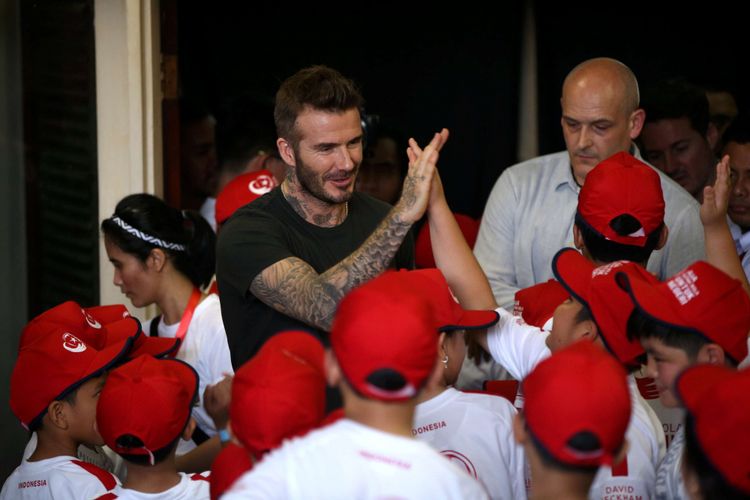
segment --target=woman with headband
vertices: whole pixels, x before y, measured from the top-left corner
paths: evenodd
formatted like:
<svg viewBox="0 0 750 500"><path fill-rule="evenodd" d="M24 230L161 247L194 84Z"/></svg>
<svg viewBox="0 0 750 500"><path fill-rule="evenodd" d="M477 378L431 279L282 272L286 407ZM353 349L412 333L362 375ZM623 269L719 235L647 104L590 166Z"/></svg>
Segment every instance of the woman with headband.
<svg viewBox="0 0 750 500"><path fill-rule="evenodd" d="M156 304L162 314L144 324L143 330L153 336L180 338L182 342L175 357L190 364L198 372L200 379L199 395L202 399L205 386L219 382L228 373L233 373L218 297L214 294L204 295L200 290L211 281L215 266L215 236L209 225L197 212L175 210L157 197L147 194L133 194L122 199L116 206L115 213L101 224L107 254L114 267L113 283L129 298L136 308ZM212 419L206 412L202 403L192 411L198 425L192 439L198 445L218 432ZM178 456L194 448L192 443L181 441L178 450Z"/></svg>

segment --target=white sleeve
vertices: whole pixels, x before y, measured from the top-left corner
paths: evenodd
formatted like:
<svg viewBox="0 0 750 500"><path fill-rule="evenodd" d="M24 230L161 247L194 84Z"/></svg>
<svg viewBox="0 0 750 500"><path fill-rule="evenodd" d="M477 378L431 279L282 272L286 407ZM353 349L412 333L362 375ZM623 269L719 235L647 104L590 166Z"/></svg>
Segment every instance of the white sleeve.
<svg viewBox="0 0 750 500"><path fill-rule="evenodd" d="M290 497L287 487L284 459L287 451L281 448L267 455L251 470L243 474L221 498L222 500L243 499L285 499Z"/></svg>
<svg viewBox="0 0 750 500"><path fill-rule="evenodd" d="M98 477L81 468L80 472L74 472L68 471L64 473L59 471L55 471L50 474L50 483L49 488L52 498L69 499L79 498L91 499L96 498L108 492L104 485ZM119 480L112 476L116 481L119 486Z"/></svg>
<svg viewBox="0 0 750 500"><path fill-rule="evenodd" d="M485 207L474 249L474 254L487 277L497 302L501 306L507 309L512 309L515 293L519 290L513 260L513 243L515 239L515 215L518 200L511 181L511 176L506 169L495 184Z"/></svg>
<svg viewBox="0 0 750 500"><path fill-rule="evenodd" d="M226 335L218 302L213 304L200 319L200 326L203 341L198 350L199 355L196 361L196 370L200 376L199 389L200 406L194 409L193 414L200 428L210 436L215 435L217 431L213 420L207 413L203 405L203 394L207 386L218 382L223 379L225 374L234 374Z"/></svg>
<svg viewBox="0 0 750 500"><path fill-rule="evenodd" d="M528 375L539 362L552 354L545 342L550 332L545 332L535 327L525 324L521 318L515 316L501 308L496 309L500 317L499 322L487 331L487 342L490 354L496 362L504 367L514 379L521 381Z"/></svg>

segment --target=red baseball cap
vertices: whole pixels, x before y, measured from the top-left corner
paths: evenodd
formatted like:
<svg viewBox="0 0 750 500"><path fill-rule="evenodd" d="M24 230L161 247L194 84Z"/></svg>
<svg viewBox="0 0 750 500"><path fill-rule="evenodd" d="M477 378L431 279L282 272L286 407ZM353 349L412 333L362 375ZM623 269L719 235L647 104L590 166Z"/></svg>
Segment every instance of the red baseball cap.
<svg viewBox="0 0 750 500"><path fill-rule="evenodd" d="M210 488L210 498L213 500L220 498L244 473L252 469L254 464L247 450L243 447L233 443L228 443L219 453L213 461L209 478Z"/></svg>
<svg viewBox="0 0 750 500"><path fill-rule="evenodd" d="M635 263L627 261L617 261L598 267L573 248L564 248L554 256L552 266L554 275L575 299L588 307L599 329L599 333L607 349L625 365L631 368L640 364L638 359L645 351L638 340L629 340L627 334L627 322L634 307L628 295L618 285L616 278L617 272L640 277L644 281L659 282L643 268Z"/></svg>
<svg viewBox="0 0 750 500"><path fill-rule="evenodd" d="M230 217L237 209L253 201L263 195L271 191L278 184L270 171L264 169L237 176L224 187L217 197L215 207L215 217L217 225L220 225Z"/></svg>
<svg viewBox="0 0 750 500"><path fill-rule="evenodd" d="M284 439L300 435L319 425L325 414L326 392L326 379L324 367L324 348L318 339L304 331L287 331L275 335L267 341L256 355L242 366L234 375L230 411L232 432L243 445L258 458L261 454L278 447Z"/></svg>
<svg viewBox="0 0 750 500"><path fill-rule="evenodd" d="M388 271L381 276L381 286L391 287L395 290L401 290L406 289L427 299L432 308L432 316L435 327L438 331L469 330L477 330L486 329L496 324L500 318L496 310L464 310L452 293L441 271L436 268L414 270Z"/></svg>
<svg viewBox="0 0 750 500"><path fill-rule="evenodd" d="M750 392L750 370L735 371L720 365L700 364L687 368L677 379L676 386L677 392L687 410L694 418L694 429L702 451L707 455L711 463L732 486L750 494L750 461L747 456L750 445L750 405L742 403Z"/></svg>
<svg viewBox="0 0 750 500"><path fill-rule="evenodd" d="M523 414L530 433L549 454L561 463L579 467L595 467L601 465L611 465L613 458L623 445L631 413L631 400L625 371L614 359L589 342L581 341L559 350L538 364L522 383L525 400ZM581 433L589 433L596 437L596 448L584 450L575 447L571 440Z"/></svg>
<svg viewBox="0 0 750 500"><path fill-rule="evenodd" d="M577 211L588 225L607 239L622 244L641 247L645 246L648 236L663 224L665 205L659 176L654 169L626 152L619 152L601 162L589 172L579 194ZM623 236L617 233L610 225L613 219L624 214L632 215L640 224L642 228L630 235Z"/></svg>
<svg viewBox="0 0 750 500"><path fill-rule="evenodd" d="M415 264L417 268L434 268L436 265L433 254L430 234L429 223L425 222L421 227L417 235L415 243ZM466 215L454 213L455 219L469 247L473 248L476 241L480 223L479 221Z"/></svg>
<svg viewBox="0 0 750 500"><path fill-rule="evenodd" d="M193 405L198 399L198 375L190 365L177 359L157 359L149 355L142 355L111 371L100 395L97 406L97 427L106 445L119 454L132 455L148 455L153 466L153 453L167 446L181 435L191 415ZM133 435L144 444L139 447L127 447L119 444L118 439L126 435Z"/></svg>
<svg viewBox="0 0 750 500"><path fill-rule="evenodd" d="M43 323L47 323L64 327L75 332L80 339L97 349L101 350L108 345L119 342L128 338L132 339L133 343L128 357L132 358L142 354L151 354L157 357L170 355L178 350L180 339L168 338L149 337L143 334L139 320L131 315L125 306L121 304L100 306L84 308L74 301L67 301L48 310L33 319L22 332L20 344L31 341L38 335L46 330L37 326Z"/></svg>
<svg viewBox="0 0 750 500"><path fill-rule="evenodd" d="M540 283L520 290L516 292L515 297L513 314L517 316L521 316L526 323L530 325L542 328L549 319L553 317L555 309L571 295L557 280L551 279L546 282Z"/></svg>
<svg viewBox="0 0 750 500"><path fill-rule="evenodd" d="M643 313L661 323L692 332L706 338L709 342L718 344L735 363L741 362L748 354L747 339L750 328L750 299L739 281L732 278L720 270L705 262L697 261L664 282L643 279L636 276L628 275L618 279L622 288L627 291L635 304Z"/></svg>
<svg viewBox="0 0 750 500"><path fill-rule="evenodd" d="M363 397L385 401L405 401L415 397L422 388L436 364L438 335L429 300L414 291L399 285L403 280L395 280L387 273L364 284L350 292L341 302L336 312L330 337L331 347L345 378L351 387Z"/></svg>
<svg viewBox="0 0 750 500"><path fill-rule="evenodd" d="M92 378L99 376L112 367L126 355L132 344L132 338L123 339L98 349L83 340L83 336L75 329L49 323L31 322L24 331L23 342L19 348L18 357L11 376L10 399L11 410L26 429L43 416L51 402L62 398Z"/></svg>

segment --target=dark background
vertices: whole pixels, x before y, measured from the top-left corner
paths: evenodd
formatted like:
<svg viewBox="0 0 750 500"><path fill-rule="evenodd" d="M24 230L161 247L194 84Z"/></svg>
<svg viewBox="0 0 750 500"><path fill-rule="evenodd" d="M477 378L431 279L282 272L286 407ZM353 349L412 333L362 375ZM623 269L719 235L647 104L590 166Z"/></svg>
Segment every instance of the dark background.
<svg viewBox="0 0 750 500"><path fill-rule="evenodd" d="M516 161L520 53L524 2L482 3L452 3L450 10L439 10L436 5L354 4L338 6L310 3L300 7L284 3L185 3L178 3L179 60L182 94L203 99L216 109L229 99L246 94L271 103L280 82L301 68L313 64L328 64L357 81L367 102L366 110L423 142L443 125L451 130L451 138L441 157L440 168L449 202L455 211L479 217L490 190L502 170ZM683 3L617 2L536 3L540 145L540 154L564 149L559 123L559 99L562 80L574 65L590 57L607 56L621 60L634 71L642 87L662 77L681 76L701 85L731 89L742 110L748 98L747 43L741 16L736 8L720 2L691 10Z"/></svg>

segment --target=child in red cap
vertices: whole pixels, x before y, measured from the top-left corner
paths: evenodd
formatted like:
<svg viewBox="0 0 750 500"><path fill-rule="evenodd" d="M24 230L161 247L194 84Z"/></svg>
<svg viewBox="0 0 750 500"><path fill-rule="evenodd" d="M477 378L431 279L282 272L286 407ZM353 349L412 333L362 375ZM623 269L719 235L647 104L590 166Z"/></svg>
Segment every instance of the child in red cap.
<svg viewBox="0 0 750 500"><path fill-rule="evenodd" d="M321 424L325 413L326 382L324 364L324 349L320 341L308 333L300 331L280 332L267 341L256 355L239 369L233 379L230 409L230 420L231 432L235 440L225 447L214 462L211 475L211 498L217 498L267 453L280 446L283 440L302 435Z"/></svg>
<svg viewBox="0 0 750 500"><path fill-rule="evenodd" d="M682 405L675 392L675 380L684 369L693 365L706 363L735 369L748 355L747 339L750 328L750 299L738 278L744 275L737 259L735 278L704 262L697 262L663 283L625 275L619 276L622 288L627 290L635 307L627 323L629 337L640 341L647 353L646 374L655 379L661 402L667 407L678 408ZM659 465L656 478L656 498L687 498L682 478L681 458L684 446L685 430L683 425L676 434L664 459ZM726 442L735 438L729 434L725 434Z"/></svg>
<svg viewBox="0 0 750 500"><path fill-rule="evenodd" d="M126 356L133 343L132 335L140 331L137 322L127 322L110 331L118 340L103 344L98 348L85 340L87 322L77 325L62 325L41 320L44 314L28 324L21 337L18 357L11 376L10 408L26 429L36 433L37 443L33 452L11 475L4 484L0 498L93 498L116 487L117 480L114 475L92 464L79 460L77 456L79 446L84 445L91 447L103 445L103 441L95 426L97 400L103 384L105 372ZM79 317L81 309L76 307Z"/></svg>
<svg viewBox="0 0 750 500"><path fill-rule="evenodd" d="M187 363L174 359L157 359L149 355L143 355L111 371L99 398L97 409L97 426L106 444L123 458L127 465L127 477L122 486L116 487L106 498L162 498L209 499L208 474L186 474L178 472L175 460L176 449L180 438L189 440L196 425L190 413L198 400L199 379L196 371Z"/></svg>
<svg viewBox="0 0 750 500"><path fill-rule="evenodd" d="M616 464L624 458L626 447L625 435L631 412L631 400L625 372L619 363L589 342L581 341L561 349L537 365L524 380L525 406L515 419L514 432L516 440L524 446L534 480L530 498L586 498L599 468L603 465Z"/></svg>
<svg viewBox="0 0 750 500"><path fill-rule="evenodd" d="M302 499L317 498L487 498L480 484L427 445L412 438L412 424L416 399L431 378L437 375L437 336L429 302L414 292L393 284L387 277L381 276L353 290L342 301L337 311L330 337L331 350L326 359L328 383L336 384L342 392L345 417L321 429L285 443L238 480L223 498L242 498L247 495L268 498Z"/></svg>
<svg viewBox="0 0 750 500"><path fill-rule="evenodd" d="M745 369L738 372L722 366L704 364L689 368L676 381L676 392L686 408L685 439L683 462L686 490L690 498L708 500L740 500L750 498L750 461L747 456L750 445L750 405L742 404L750 390L750 371Z"/></svg>

